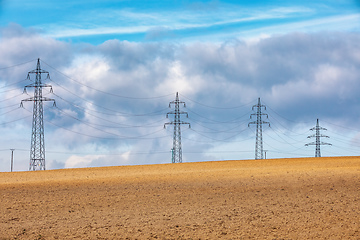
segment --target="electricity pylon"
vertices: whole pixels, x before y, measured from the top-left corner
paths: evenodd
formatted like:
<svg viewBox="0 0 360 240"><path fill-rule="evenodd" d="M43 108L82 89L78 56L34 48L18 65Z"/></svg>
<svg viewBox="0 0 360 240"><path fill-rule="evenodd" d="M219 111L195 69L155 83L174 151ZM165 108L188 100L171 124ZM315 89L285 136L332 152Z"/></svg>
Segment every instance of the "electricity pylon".
<svg viewBox="0 0 360 240"><path fill-rule="evenodd" d="M315 129L315 134L308 136L308 138L316 137L315 138L315 142L310 142L312 143L305 144L305 146L313 145L317 146L315 148L315 157L321 157L321 153L320 148L321 145L332 145L332 144L324 142L321 142L321 137L329 138L330 137L322 134L320 134L320 130L326 130L328 129L319 126L319 119L317 119L317 123L315 127L314 127L309 130L314 131Z"/></svg>
<svg viewBox="0 0 360 240"><path fill-rule="evenodd" d="M168 104L170 109L172 103L173 104L175 105L175 110L167 113L166 117L168 118L169 113L170 114L174 114L174 121L169 122L164 124L164 128L168 125L174 125L173 140L173 148L171 149L172 153L172 163L182 163L182 156L181 135L181 128L180 126L184 124L188 124L190 129L190 123L185 122L180 120L180 115L185 113L188 118L188 113L183 111L180 111L180 104L183 104L184 107L186 107L185 102L180 101L179 99L178 92L176 94L176 99Z"/></svg>
<svg viewBox="0 0 360 240"><path fill-rule="evenodd" d="M22 107L24 101L29 101L33 102L33 114L32 129L31 140L30 159L30 163L29 170L45 170L45 146L44 133L43 110L43 101L53 101L55 106L55 100L48 98L42 96L42 87L49 87L52 93L52 86L47 84L42 84L42 74L47 74L46 79L50 79L49 72L41 69L40 63L40 59L38 59L36 69L29 72L27 78L28 80L32 81L30 75L35 74L35 83L31 84L24 87L24 93L28 87L34 87L34 96L30 98L25 99L20 102Z"/></svg>
<svg viewBox="0 0 360 240"><path fill-rule="evenodd" d="M268 117L268 115L264 113L262 113L262 109L263 107L265 111L266 110L266 106L261 104L260 98L258 98L258 104L254 105L252 108L253 111L255 107L257 109L256 113L250 115L250 118L252 118L252 116L256 116L256 121L251 122L247 125L250 126L250 124L256 124L256 134L255 153L255 159L263 159L263 147L262 128L262 124L268 124L270 128L270 123L262 120L262 116L264 116Z"/></svg>

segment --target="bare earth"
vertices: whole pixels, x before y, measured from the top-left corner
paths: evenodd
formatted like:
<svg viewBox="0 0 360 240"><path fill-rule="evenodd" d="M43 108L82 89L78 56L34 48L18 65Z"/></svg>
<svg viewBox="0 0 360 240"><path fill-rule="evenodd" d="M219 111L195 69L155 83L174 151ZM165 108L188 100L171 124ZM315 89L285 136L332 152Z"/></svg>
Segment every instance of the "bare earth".
<svg viewBox="0 0 360 240"><path fill-rule="evenodd" d="M208 162L156 165L74 169L30 172L0 173L0 239L184 239L356 239L360 239L360 157L339 157L334 158L277 159L269 160Z"/></svg>

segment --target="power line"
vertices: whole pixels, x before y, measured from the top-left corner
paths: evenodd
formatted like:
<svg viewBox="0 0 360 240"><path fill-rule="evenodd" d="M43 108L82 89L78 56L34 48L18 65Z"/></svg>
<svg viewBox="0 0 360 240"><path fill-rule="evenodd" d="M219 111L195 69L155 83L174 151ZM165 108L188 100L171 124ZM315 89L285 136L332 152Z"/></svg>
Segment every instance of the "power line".
<svg viewBox="0 0 360 240"><path fill-rule="evenodd" d="M10 84L0 87L0 89L6 88L10 86L16 85L23 82L27 81L29 79L25 79L23 80ZM6 92L5 90L4 92Z"/></svg>
<svg viewBox="0 0 360 240"><path fill-rule="evenodd" d="M155 137L149 138L147 136L163 131L163 128L153 132L139 136L133 137L135 136L124 136L116 134L112 134L118 137L103 137L95 136L83 133L84 132L78 132L61 126L51 121L44 119L46 122L57 127L76 134L92 138L107 140L126 139L155 139L164 138L168 136ZM105 133L109 134L110 133L105 131L99 130ZM30 112L29 110L25 109L25 110Z"/></svg>
<svg viewBox="0 0 360 240"><path fill-rule="evenodd" d="M356 131L360 131L359 129L352 128L346 127L336 124L334 124L328 121L324 120L321 120L324 122L331 125L345 129Z"/></svg>
<svg viewBox="0 0 360 240"><path fill-rule="evenodd" d="M151 138L147 136L163 131L163 129L158 130L154 132L135 137L131 136L123 136L116 134L112 134L117 137L103 137L95 136L83 133L84 132L79 132L66 128L47 120L44 120L47 122L57 127L73 133L84 136L92 138L107 140L126 139L139 139L143 140L150 139L155 139L164 138L168 136L154 137ZM105 132L103 131L102 132L110 134L108 133L110 132Z"/></svg>
<svg viewBox="0 0 360 240"><path fill-rule="evenodd" d="M20 89L16 88L12 88L14 89L5 90L0 92L1 93L6 93L14 91L18 91ZM1 88L0 87L0 89L1 89Z"/></svg>
<svg viewBox="0 0 360 240"><path fill-rule="evenodd" d="M0 70L3 70L12 68L27 64L28 63L32 62L36 59L32 59L32 60L22 63L17 64L10 66L5 67L1 67Z"/></svg>
<svg viewBox="0 0 360 240"><path fill-rule="evenodd" d="M94 127L94 125L105 127L104 125L95 124L83 121L78 118L75 117L67 114L67 115L76 120L92 128L101 132L115 136L122 138L128 138L130 139L135 138L133 137L127 136L123 136L115 133L113 132L104 131L104 130L100 128ZM140 138L148 136L156 133L162 131L162 129L161 129L154 132L142 135L142 136L135 137L137 139ZM62 111L59 109L58 109L58 110ZM66 114L63 112L62 112L62 113Z"/></svg>
<svg viewBox="0 0 360 240"><path fill-rule="evenodd" d="M238 120L249 114L252 111L249 111L246 113L240 116L230 120L224 121L220 121L214 120L199 114L191 110L187 110L193 114L205 119L209 121L210 122L204 122L202 123L213 124L221 124L234 123L238 123Z"/></svg>
<svg viewBox="0 0 360 240"><path fill-rule="evenodd" d="M168 151L126 151L117 153L99 152L92 153L86 152L71 152L61 151L47 150L47 153L63 154L68 155L89 155L89 154L93 155L114 156L120 156L126 153L126 154L133 155L140 155L159 154L167 154L170 152ZM252 151L250 151L249 151L229 150L231 151L206 151L206 153L247 153ZM191 154L199 154L204 152L198 151L184 151L184 153ZM16 151L27 151L29 150L21 149L16 149ZM10 149L1 149L0 151L7 151Z"/></svg>
<svg viewBox="0 0 360 240"><path fill-rule="evenodd" d="M208 128L205 126L195 121L196 124L205 128L211 130L211 132L207 131L201 131L197 130L197 132L205 133L209 134L224 133L229 133L229 132L233 133L234 130L242 126L243 125L245 124L242 123L238 124L235 126L225 130L217 130L209 128ZM191 118L188 119L192 120Z"/></svg>
<svg viewBox="0 0 360 240"><path fill-rule="evenodd" d="M229 137L227 137L223 139L217 139L207 136L206 135L201 133L202 132L197 131L192 128L191 131L192 131L204 137L212 140L218 142L229 142L229 139L231 139L235 138L241 134L242 133L248 130L248 128L246 128L240 131ZM252 138L251 136L249 139ZM232 140L231 142L233 142Z"/></svg>
<svg viewBox="0 0 360 240"><path fill-rule="evenodd" d="M275 120L273 121L272 122L272 129L274 129L274 125L276 128L277 124L275 123L278 123L281 127L289 132L293 133L294 136L298 136L306 134L308 131L307 129L305 132L301 133L295 132L291 129L289 129L289 128L284 125L286 124L281 123L281 121L279 120L271 114L269 113L268 112L269 119ZM286 133L287 136L291 136L290 135ZM285 134L284 131L283 134Z"/></svg>
<svg viewBox="0 0 360 240"><path fill-rule="evenodd" d="M0 123L0 125L5 125L15 122L25 119L31 117L31 115L30 115L28 116L27 116L14 120L6 122Z"/></svg>
<svg viewBox="0 0 360 240"><path fill-rule="evenodd" d="M67 116L85 124L93 126L96 126L114 129L134 128L150 128L157 127L160 125L158 124L154 125L154 123L158 123L164 120L162 119L158 120L158 121L146 124L138 125L132 125L120 123L119 122L109 121L108 119L99 117L90 113L87 113L87 114L103 121L105 121L116 125L118 126L109 126L109 125L93 123L88 121L82 120L81 119L70 114L61 109L57 106L56 107L56 108L62 115Z"/></svg>
<svg viewBox="0 0 360 240"><path fill-rule="evenodd" d="M90 112L102 113L102 112L86 108L83 107L73 103L63 98L56 94L53 95L57 96L60 100L66 101L65 102L72 106L91 116L101 120L104 121L117 125L122 126L121 128L135 128L150 127L154 124L163 121L163 119L158 120L150 123L139 125L132 125L116 122L109 120L109 118L101 117ZM117 117L122 116L124 115L116 114L106 114L105 115L111 116L115 116ZM161 110L158 112L162 111L163 113L163 110Z"/></svg>
<svg viewBox="0 0 360 240"><path fill-rule="evenodd" d="M213 106L207 105L197 101L191 99L182 94L179 94L183 97L191 101L192 102L196 103L200 105L208 108L224 110L229 110L241 108L245 107L251 104L253 101L239 106L229 107L223 107Z"/></svg>
<svg viewBox="0 0 360 240"><path fill-rule="evenodd" d="M1 114L0 115L0 116L5 115L6 115L19 109L21 107L16 107L18 108L15 108L6 112L5 112ZM18 105L17 103L16 105Z"/></svg>
<svg viewBox="0 0 360 240"><path fill-rule="evenodd" d="M279 142L279 143L291 145L291 146L295 147L297 147L292 144L301 143L303 144L303 141L297 141L294 143L290 143L290 142L286 140L275 131L273 130L274 133L282 140L284 141L280 141L273 137L269 134L264 133L267 135L267 136L275 141Z"/></svg>
<svg viewBox="0 0 360 240"><path fill-rule="evenodd" d="M0 101L0 102L4 102L15 98L24 94L22 93L19 94L6 99Z"/></svg>
<svg viewBox="0 0 360 240"><path fill-rule="evenodd" d="M87 85L67 75L62 72L51 66L47 63L42 60L44 63L55 71L67 78L77 83L78 84L93 90L104 94L116 97L128 99L137 100L146 100L164 98L173 95L173 93L165 95L160 96L148 97L135 97L125 96L108 92L104 91L98 89Z"/></svg>
<svg viewBox="0 0 360 240"><path fill-rule="evenodd" d="M97 104L93 103L93 102L79 96L78 94L74 93L71 91L56 83L54 84L56 84L61 88L68 92L74 96L84 101L85 102L102 109L103 109L110 112L109 113L100 111L87 109L87 110L99 113L106 115L119 116L127 116L144 117L156 115L162 115L165 109L163 109L148 113L135 114L122 112L107 108ZM66 102L74 106L76 106L74 104L58 95L54 93L51 94L53 94L61 99ZM77 105L76 104L77 107L82 108L84 108ZM53 80L50 81L54 82Z"/></svg>
<svg viewBox="0 0 360 240"><path fill-rule="evenodd" d="M275 114L284 119L290 122L297 123L303 123L301 122L295 121L289 119L283 116L267 105L269 110L273 111ZM303 122L304 123L311 123L309 122Z"/></svg>

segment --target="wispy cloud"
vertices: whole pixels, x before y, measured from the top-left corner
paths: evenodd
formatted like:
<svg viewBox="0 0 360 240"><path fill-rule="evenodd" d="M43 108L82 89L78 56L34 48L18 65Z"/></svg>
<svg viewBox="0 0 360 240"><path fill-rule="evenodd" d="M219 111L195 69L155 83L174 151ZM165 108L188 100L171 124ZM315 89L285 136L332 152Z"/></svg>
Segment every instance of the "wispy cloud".
<svg viewBox="0 0 360 240"><path fill-rule="evenodd" d="M39 28L48 29L52 29L45 32L48 36L57 38L112 34L123 34L146 33L160 27L165 28L169 31L193 31L195 35L197 29L206 29L217 28L217 32L225 33L231 31L237 30L237 28L241 28L244 23L254 23L265 20L270 21L282 19L283 20L309 14L312 10L304 7L274 8L261 11L253 9L242 8L235 6L231 8L223 8L215 12L196 12L187 10L181 11L175 11L144 13L135 12L130 9L124 10L110 10L106 12L90 14L86 13L77 17L75 26L72 24L59 25L38 26ZM90 15L92 19L88 19ZM227 28L231 25L231 29Z"/></svg>
<svg viewBox="0 0 360 240"><path fill-rule="evenodd" d="M181 1L169 1L162 3L155 1L145 1L143 5L141 1L117 1L111 0L98 3L89 3L83 0L78 0L64 3L60 9L56 3L39 1L25 2L27 1L10 1L6 3L3 17L0 21L4 26L5 20L17 23L23 26L36 28L46 36L70 41L87 42L94 44L99 44L109 39L129 40L138 42L145 41L160 41L164 40L189 41L193 39L213 41L223 41L228 38L236 37L237 35L256 38L256 35L268 35L273 33L297 31L312 31L315 27L303 24L309 21L320 21L338 18L339 21L330 21L323 24L317 23L316 29L325 30L344 29L353 29L354 24L344 18L341 22L340 17L358 14L358 5L352 1L329 1L319 0L311 2L295 1L269 1L265 3L259 0L249 2L239 1L207 1L203 2ZM32 13L44 8L52 10L42 12L41 17ZM19 11L19 5L27 5ZM295 29L285 28L292 25ZM32 18L24 17L32 15ZM263 30L267 32L258 33ZM245 36L251 34L254 36Z"/></svg>
<svg viewBox="0 0 360 240"><path fill-rule="evenodd" d="M340 30L342 31L346 30L349 31L360 30L360 14L350 14L348 15L340 15L328 17L316 18L309 20L304 20L293 22L286 23L282 23L271 26L261 27L256 29L245 31L244 33L251 35L255 33L260 34L258 33L269 34L273 33L277 34L298 31L305 31L305 32L309 31L313 32L318 31L336 31Z"/></svg>

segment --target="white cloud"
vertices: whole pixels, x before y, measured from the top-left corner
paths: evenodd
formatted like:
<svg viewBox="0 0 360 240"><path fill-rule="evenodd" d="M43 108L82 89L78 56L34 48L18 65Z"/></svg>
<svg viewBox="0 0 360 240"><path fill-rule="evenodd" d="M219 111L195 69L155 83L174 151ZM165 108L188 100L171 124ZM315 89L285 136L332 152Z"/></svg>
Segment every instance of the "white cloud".
<svg viewBox="0 0 360 240"><path fill-rule="evenodd" d="M359 45L360 37L358 33L321 33L311 34L299 33L274 36L251 43L236 41L222 44L208 43L177 44L163 43L136 43L114 40L108 41L98 46L84 45L73 45L37 35L25 36L21 32L15 36L2 37L0 44L0 54L8 57L8 61L0 60L1 66L13 66L27 59L36 59L38 53L42 52L43 68L50 72L55 95L47 95L56 99L58 107L64 114L50 107L45 108L45 136L49 159L55 163L50 166L77 167L130 164L144 164L170 162L173 128L163 129L163 124L172 119L165 119L166 113L173 110L167 108L169 102L174 100L175 92L179 91L181 100L186 101L189 119L181 118L192 124L192 129L183 132L183 141L184 160L190 161L214 159L219 157L239 159L248 155L229 150L238 147L236 143L222 141L238 133L239 149L246 151L254 142L247 127L252 106L259 96L269 106L268 111L274 128L268 130L266 135L267 147L274 146L278 150L285 141L279 138L277 133L295 146L285 146L284 152L299 148L295 154L306 154L309 150L301 148L306 143L297 129L301 126L301 131L313 127L317 116L340 124L360 120L358 93L360 89L358 78L360 71ZM12 130L0 124L2 135L0 142L4 149L15 148L28 149L32 119L25 119L12 125ZM28 71L35 68L36 60L31 64L3 70L0 87L24 79ZM5 87L0 99L0 109L15 103L19 104L22 98L1 102L14 94ZM11 121L29 113L24 109L25 113L0 116L0 123ZM22 160L22 170L27 170L28 163L26 155ZM14 43L35 47L22 49L22 54ZM21 94L25 83L21 82L14 85ZM9 152L0 152L1 159L8 159ZM345 136L353 136L352 132L347 130ZM294 140L290 139L291 131L295 132ZM24 106L31 112L31 104ZM221 149L229 152L221 155ZM273 152L271 156L276 157L277 152ZM56 150L64 154L55 154Z"/></svg>
<svg viewBox="0 0 360 240"><path fill-rule="evenodd" d="M65 163L65 168L76 168L89 167L93 166L90 164L95 160L102 158L106 157L105 156L91 155L88 155L84 156L72 156L67 159Z"/></svg>
<svg viewBox="0 0 360 240"><path fill-rule="evenodd" d="M326 17L316 18L309 20L302 20L291 22L259 27L254 29L248 30L243 31L241 35L246 38L250 37L250 39L259 38L263 36L267 37L276 34L285 34L291 32L313 32L322 31L323 29L327 29L327 31L340 31L349 30L351 31L359 29L360 14L349 14L347 15L341 15Z"/></svg>

